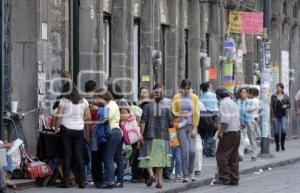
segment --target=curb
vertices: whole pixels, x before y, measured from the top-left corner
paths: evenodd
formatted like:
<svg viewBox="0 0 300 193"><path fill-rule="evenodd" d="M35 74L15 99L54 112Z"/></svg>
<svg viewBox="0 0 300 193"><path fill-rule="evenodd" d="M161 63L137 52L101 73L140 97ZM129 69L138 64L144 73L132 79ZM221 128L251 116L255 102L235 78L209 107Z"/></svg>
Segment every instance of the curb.
<svg viewBox="0 0 300 193"><path fill-rule="evenodd" d="M25 182L17 183L16 186L16 190L21 190L28 189L32 188L36 186L36 182L33 180L29 182Z"/></svg>
<svg viewBox="0 0 300 193"><path fill-rule="evenodd" d="M281 161L273 162L259 166L255 166L250 168L240 170L240 174L243 175L249 174L259 170L259 169L268 170L269 167L274 168L282 167L288 165L298 162L300 162L300 156L298 157ZM206 179L200 180L193 182L185 183L178 187L160 191L156 192L158 193L180 193L188 190L197 188L205 186L210 184L214 177L207 177ZM29 181L31 182L27 182L19 183L18 182L16 191L17 190L29 189L35 187L36 184L35 181Z"/></svg>
<svg viewBox="0 0 300 193"><path fill-rule="evenodd" d="M159 191L156 193L179 193L192 189L198 188L203 186L210 185L211 181L215 178L213 177L208 177L207 179L201 180L194 182L190 182L182 185L182 186L165 190ZM300 161L300 157L290 159L276 162L272 162L261 166L257 166L242 170L240 172L241 175L249 174L259 170L259 169L268 170L269 167L274 168L272 169L276 168L281 167L295 163Z"/></svg>

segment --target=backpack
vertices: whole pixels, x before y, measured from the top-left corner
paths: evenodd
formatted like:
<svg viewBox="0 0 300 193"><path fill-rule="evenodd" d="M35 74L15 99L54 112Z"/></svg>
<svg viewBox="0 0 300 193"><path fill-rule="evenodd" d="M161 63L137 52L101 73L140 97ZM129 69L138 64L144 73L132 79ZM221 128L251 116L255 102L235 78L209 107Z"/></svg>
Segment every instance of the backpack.
<svg viewBox="0 0 300 193"><path fill-rule="evenodd" d="M121 122L120 125L121 129L123 133L124 142L126 145L130 145L135 143L139 141L141 138L140 129L136 120L135 116L130 113L130 115L127 121Z"/></svg>
<svg viewBox="0 0 300 193"><path fill-rule="evenodd" d="M100 108L98 111L98 123L96 125L96 134L98 145L101 145L106 143L110 137L111 135L111 127L110 129L108 114L109 116L109 109L107 108Z"/></svg>

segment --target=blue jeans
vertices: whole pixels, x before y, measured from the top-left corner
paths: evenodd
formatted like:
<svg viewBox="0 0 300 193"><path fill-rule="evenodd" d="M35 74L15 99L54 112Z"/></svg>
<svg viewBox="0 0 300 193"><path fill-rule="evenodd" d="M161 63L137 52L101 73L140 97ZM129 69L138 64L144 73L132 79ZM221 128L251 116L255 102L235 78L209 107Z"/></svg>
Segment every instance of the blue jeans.
<svg viewBox="0 0 300 193"><path fill-rule="evenodd" d="M87 145L88 154L90 162L89 160L89 162L85 167L86 181L91 182L93 180L92 177L92 173L91 158L92 160L91 155L91 149L89 145Z"/></svg>
<svg viewBox="0 0 300 193"><path fill-rule="evenodd" d="M182 174L181 156L181 153L180 146L176 146L178 147L171 147L171 152L172 156L171 163L171 167L166 168L165 173L166 176L170 176L172 173L174 166L174 161L175 163L175 175L177 176L181 176Z"/></svg>
<svg viewBox="0 0 300 193"><path fill-rule="evenodd" d="M116 128L112 129L110 138L108 140L104 145L103 161L104 163L104 183L109 185L114 184L115 174L114 163L118 164L117 165L117 181L121 182L123 181L124 171L124 165L122 155L122 144L123 146L122 135L120 129Z"/></svg>
<svg viewBox="0 0 300 193"><path fill-rule="evenodd" d="M213 138L214 137L210 137L206 139L203 139L203 145L204 143L203 151L204 155L208 157L210 157L214 156L214 150L215 142Z"/></svg>
<svg viewBox="0 0 300 193"><path fill-rule="evenodd" d="M285 115L284 117L278 118L276 118L274 126L275 126L274 129L274 135L286 134L288 125L288 119Z"/></svg>
<svg viewBox="0 0 300 193"><path fill-rule="evenodd" d="M8 155L6 156L7 160L7 166L4 166L4 170L12 173L13 171L13 163L12 156L10 155Z"/></svg>

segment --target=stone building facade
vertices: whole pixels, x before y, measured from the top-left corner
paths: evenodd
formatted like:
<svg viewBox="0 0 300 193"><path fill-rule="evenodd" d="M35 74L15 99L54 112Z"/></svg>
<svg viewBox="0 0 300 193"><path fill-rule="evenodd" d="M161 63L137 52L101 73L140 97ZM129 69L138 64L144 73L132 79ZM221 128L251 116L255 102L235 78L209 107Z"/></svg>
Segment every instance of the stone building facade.
<svg viewBox="0 0 300 193"><path fill-rule="evenodd" d="M223 43L227 35L227 21L229 9L237 9L243 11L249 11L245 6L262 11L262 2L257 0L118 0L11 0L11 33L11 100L19 100L19 111L25 111L39 107L47 110L55 96L53 91L59 91L58 79L63 71L67 70L72 72L73 78L82 90L85 81L89 79L96 79L100 87L108 77L112 77L127 93L127 97L136 100L139 87L144 86L151 87L156 82L161 82L166 85L167 95L171 96L177 91L180 81L186 77L191 78L194 90L198 90L201 82L208 79L207 74L207 67L218 68L217 80L212 81L214 86L222 85L222 68ZM272 60L280 64L281 60L281 50L287 50L290 54L290 65L295 71L295 82L300 82L299 53L299 0L272 0L272 16L270 34L272 41ZM247 36L243 39L248 51L244 55L244 77L245 83L253 83L253 63L260 63L260 54L259 41L256 36ZM38 127L38 111L27 115L22 121L27 139L36 139ZM162 65L153 65L152 50L161 50ZM292 82L290 95L294 96L300 86ZM30 140L31 147L36 147L36 140Z"/></svg>

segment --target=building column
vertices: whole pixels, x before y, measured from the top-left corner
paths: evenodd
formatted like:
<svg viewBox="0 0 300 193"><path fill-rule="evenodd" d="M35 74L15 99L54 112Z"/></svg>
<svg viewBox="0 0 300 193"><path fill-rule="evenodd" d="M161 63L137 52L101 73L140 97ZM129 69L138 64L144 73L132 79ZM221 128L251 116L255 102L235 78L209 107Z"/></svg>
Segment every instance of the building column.
<svg viewBox="0 0 300 193"><path fill-rule="evenodd" d="M300 57L299 56L300 44L299 37L300 39L299 27L297 24L293 27L292 32L292 37L290 43L291 43L290 48L290 68L294 70L294 80L292 83L291 81L290 94L291 103L294 104L294 97L296 94L300 89L300 85L298 84L300 80L300 70L299 61ZM297 115L296 115L294 111L292 111L292 121L293 129L291 133L291 134L295 136L299 135L299 119Z"/></svg>
<svg viewBox="0 0 300 193"><path fill-rule="evenodd" d="M38 107L38 78L37 49L37 17L38 19L37 5L38 5L36 0L11 0L11 21L10 19L11 26L11 67L12 71L11 75L12 79L12 100L19 102L18 112L22 112L34 109ZM30 149L35 153L36 149L38 133L38 112L37 110L32 113L27 114L22 121L22 127Z"/></svg>
<svg viewBox="0 0 300 193"><path fill-rule="evenodd" d="M128 85L128 82L124 79L122 78L127 78L127 66L126 68L127 60L127 56L128 44L127 37L128 39L127 30L127 18L128 14L127 11L128 1L120 0L114 0L112 3L112 17L111 36L112 36L111 43L111 55L112 53L111 73L112 77L115 81L122 89L123 93L127 90L126 85Z"/></svg>
<svg viewBox="0 0 300 193"><path fill-rule="evenodd" d="M246 38L247 52L244 56L244 72L248 72L246 73L245 74L245 83L248 84L253 84L253 76L254 76L253 72L254 54L255 49L254 48L254 41L256 41L256 38L254 38L254 35L247 35Z"/></svg>
<svg viewBox="0 0 300 193"><path fill-rule="evenodd" d="M185 73L186 55L186 33L185 29L187 11L187 6L188 2L184 0L180 0L179 3L178 23L178 66L178 74L177 79L178 77L178 83L177 83L179 86L181 79L182 81L185 77Z"/></svg>
<svg viewBox="0 0 300 193"><path fill-rule="evenodd" d="M165 64L165 69L166 77L166 93L168 97L172 97L177 91L178 85L178 49L179 42L178 37L178 26L179 4L179 0L167 0L167 4L169 12L168 12L170 20L170 25L166 30L166 37Z"/></svg>
<svg viewBox="0 0 300 193"><path fill-rule="evenodd" d="M126 81L125 86L125 92L128 92L127 97L132 99L134 92L133 94L134 88L133 90L134 72L134 68L133 70L134 64L134 1L130 0L127 0L127 16L126 21L127 41L127 50L126 55L127 53L126 68L126 73L127 77L131 80Z"/></svg>
<svg viewBox="0 0 300 193"><path fill-rule="evenodd" d="M99 6L99 2L96 0L91 0L87 1L80 1L79 14L79 73L77 79L78 87L84 92L84 86L85 82L91 79L95 80L99 73L97 70L100 70L100 62L98 59L100 58L99 51L99 38L102 36L99 36L99 25L100 21L100 17L97 17L97 12L101 11Z"/></svg>
<svg viewBox="0 0 300 193"><path fill-rule="evenodd" d="M220 61L219 56L220 56L222 52L220 49L220 44L223 44L223 42L220 42L220 22L224 21L220 18L222 13L221 12L219 3L214 2L214 3L209 4L209 31L208 29L209 37L209 41L208 56L210 57L211 63L211 67L213 68L217 68L218 70L218 80L212 80L211 82L212 84L215 88L221 85L222 79L222 73L223 71L221 66L220 65Z"/></svg>
<svg viewBox="0 0 300 193"><path fill-rule="evenodd" d="M198 0L191 0L189 4L188 11L188 20L189 36L188 43L189 47L188 48L188 62L189 66L188 71L189 78L192 82L192 85L193 89L197 90L197 94L199 94L199 89L201 81L200 57L200 40L201 42L200 35L200 4Z"/></svg>
<svg viewBox="0 0 300 193"><path fill-rule="evenodd" d="M201 46L200 52L203 53L208 53L207 39L208 25L209 18L208 17L209 12L209 8L207 3L200 3L200 15L201 13L200 21L200 25L201 27L200 32ZM206 71L205 61L203 57L200 61L201 63L201 82L206 80L208 79L209 81L209 77L205 77L207 76Z"/></svg>
<svg viewBox="0 0 300 193"><path fill-rule="evenodd" d="M145 1L142 5L141 12L140 35L140 74L141 80L140 84L141 86L145 86L149 88L151 88L153 84L153 72L152 55L152 51L154 47L154 25L153 27L154 17L153 15L154 11L154 1ZM149 77L150 79L147 78Z"/></svg>
<svg viewBox="0 0 300 193"><path fill-rule="evenodd" d="M282 26L282 22L280 18L272 18L270 32L270 39L272 40L271 53L272 57L272 62L275 63L280 64L281 62L281 40Z"/></svg>

